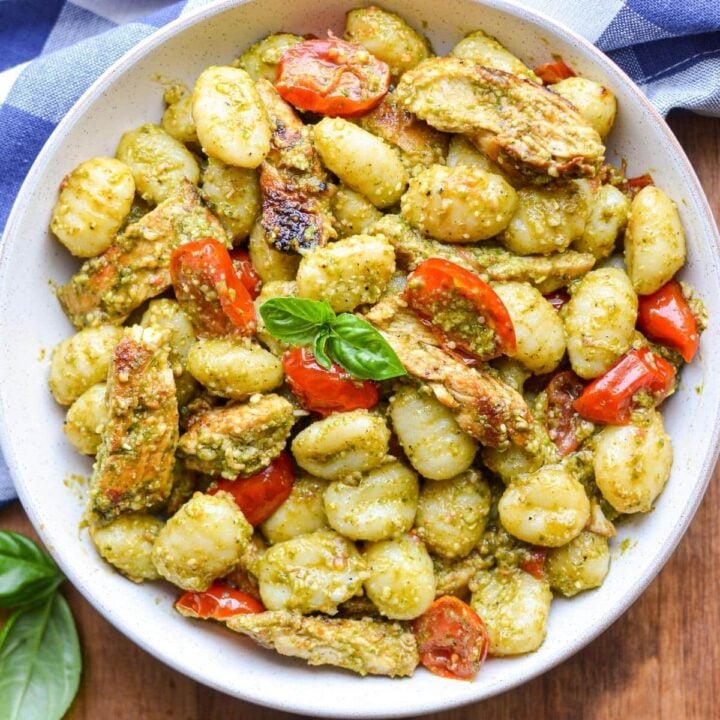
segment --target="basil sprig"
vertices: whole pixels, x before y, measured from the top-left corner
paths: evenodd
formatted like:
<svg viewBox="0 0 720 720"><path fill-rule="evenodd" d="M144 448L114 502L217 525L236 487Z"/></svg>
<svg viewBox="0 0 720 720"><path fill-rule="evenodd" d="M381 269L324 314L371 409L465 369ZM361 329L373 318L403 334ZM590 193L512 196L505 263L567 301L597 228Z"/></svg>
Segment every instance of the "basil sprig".
<svg viewBox="0 0 720 720"><path fill-rule="evenodd" d="M406 371L393 349L376 329L366 321L350 312L336 315L327 302L300 298L273 298L262 304L259 309L266 330L278 339L294 345L310 345L317 361L323 368L330 369L333 360L357 379L384 380L404 375Z"/></svg>
<svg viewBox="0 0 720 720"><path fill-rule="evenodd" d="M7 531L0 531L0 608L15 608L0 630L0 715L3 720L58 720L64 716L78 689L82 663L79 641L74 621L66 602L58 590L63 578L56 565L35 543L21 535Z"/></svg>

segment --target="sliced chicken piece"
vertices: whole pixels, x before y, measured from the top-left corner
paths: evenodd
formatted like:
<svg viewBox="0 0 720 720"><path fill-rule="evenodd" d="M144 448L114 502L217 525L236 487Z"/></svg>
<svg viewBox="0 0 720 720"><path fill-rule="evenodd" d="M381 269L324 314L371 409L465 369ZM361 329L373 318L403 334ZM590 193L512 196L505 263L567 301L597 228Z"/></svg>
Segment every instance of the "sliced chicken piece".
<svg viewBox="0 0 720 720"><path fill-rule="evenodd" d="M400 149L404 165L411 171L417 165L425 167L438 163L443 163L448 149L449 138L400 106L392 93L388 93L373 110L359 118L358 123L361 127L394 145Z"/></svg>
<svg viewBox="0 0 720 720"><path fill-rule="evenodd" d="M292 404L279 395L255 395L245 404L231 404L206 412L198 417L180 439L177 450L188 468L207 474L233 479L239 475L249 476L265 468L284 448L295 418Z"/></svg>
<svg viewBox="0 0 720 720"><path fill-rule="evenodd" d="M264 79L256 81L256 86L269 117L272 130L271 149L260 169L260 185L262 200L262 217L261 222L267 241L281 252L300 252L325 245L329 239L336 237L330 207L331 188L325 171L311 140L310 129L304 125L290 105L283 100L270 82Z"/></svg>
<svg viewBox="0 0 720 720"><path fill-rule="evenodd" d="M564 252L547 255L535 255L519 256L501 247L484 243L476 246L465 245L460 247L423 237L398 215L386 215L370 228L370 234L376 233L384 235L394 247L398 264L410 271L429 257L439 257L453 262L474 272L489 281L524 281L534 285L546 293L568 284L572 279L582 276L594 266L595 260L594 255L569 250Z"/></svg>
<svg viewBox="0 0 720 720"><path fill-rule="evenodd" d="M169 266L171 253L179 245L206 237L212 237L230 246L220 222L202 203L195 187L185 180L182 193L161 203L153 210L125 229L104 253L86 261L68 283L58 289L57 294L64 311L78 329L107 323L118 324L123 322L131 312L147 300L164 292L171 284Z"/></svg>
<svg viewBox="0 0 720 720"><path fill-rule="evenodd" d="M269 611L256 614L243 614L232 617L226 623L230 630L247 635L263 646L275 650L280 654L304 659L311 665L332 665L351 670L362 675L383 675L398 677L412 675L419 662L419 655L414 635L397 623L375 621L367 618L358 620L317 616L306 616L286 611Z"/></svg>
<svg viewBox="0 0 720 720"><path fill-rule="evenodd" d="M476 146L507 171L540 182L559 177L594 177L603 163L605 149L599 135L568 101L555 93L529 80L498 70L491 69L460 58L445 57L428 59L402 76L395 93L396 100L405 108L441 131L466 134Z"/></svg>
<svg viewBox="0 0 720 720"><path fill-rule="evenodd" d="M153 328L145 328L136 325L127 329L114 351L109 372L106 394L109 417L102 434L102 439L90 483L90 496L93 509L107 519L132 511L154 510L168 500L174 481L175 450L178 438L178 413L173 372L168 361L168 346L166 333Z"/></svg>
<svg viewBox="0 0 720 720"><path fill-rule="evenodd" d="M419 319L404 306L404 302L398 295L382 300L365 315L366 319L380 331L396 353L409 374L427 383L439 401L453 411L460 426L484 445L492 447L508 447L510 440L523 447L530 447L537 442L529 409L521 395L488 373L467 366L459 359L440 347L437 338Z"/></svg>

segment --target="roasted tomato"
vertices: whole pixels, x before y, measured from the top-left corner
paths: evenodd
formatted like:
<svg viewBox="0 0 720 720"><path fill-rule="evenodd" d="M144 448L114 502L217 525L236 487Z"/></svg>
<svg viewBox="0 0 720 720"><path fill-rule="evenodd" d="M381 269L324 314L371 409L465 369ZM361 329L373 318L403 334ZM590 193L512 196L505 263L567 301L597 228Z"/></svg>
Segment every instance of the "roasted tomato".
<svg viewBox="0 0 720 720"><path fill-rule="evenodd" d="M542 579L544 574L544 569L548 551L546 547L535 546L530 551L528 559L520 564L521 569L528 573L537 579Z"/></svg>
<svg viewBox="0 0 720 720"><path fill-rule="evenodd" d="M471 607L456 597L452 596L443 596L433 602L426 612L412 622L412 629L417 641L421 662L430 671L442 677L469 680L476 675L487 655L489 644L489 638L483 621Z"/></svg>
<svg viewBox="0 0 720 720"><path fill-rule="evenodd" d="M188 315L197 334L201 337L221 337L229 335L253 335L256 328L256 321L254 305L250 294L235 273L229 252L221 243L211 237L179 246L172 254L170 265L172 281L176 297L184 312Z"/></svg>
<svg viewBox="0 0 720 720"><path fill-rule="evenodd" d="M555 61L550 63L542 64L534 69L535 74L542 80L545 85L553 84L565 79L578 75L570 66L566 64L560 56L555 56Z"/></svg>
<svg viewBox="0 0 720 720"><path fill-rule="evenodd" d="M335 363L327 370L318 364L312 351L306 348L297 348L286 353L283 360L285 375L292 391L298 398L305 409L327 415L336 412L344 412L356 409L370 409L378 403L380 396L378 383L370 380L361 381L353 378L341 367Z"/></svg>
<svg viewBox="0 0 720 720"><path fill-rule="evenodd" d="M233 249L230 253L230 255L235 273L247 290L253 300L257 298L260 293L262 286L262 281L253 266L247 251L243 249Z"/></svg>
<svg viewBox="0 0 720 720"><path fill-rule="evenodd" d="M230 493L238 506L249 523L254 526L259 525L274 513L290 494L295 478L293 465L289 455L283 452L266 468L257 474L247 477L239 477L234 480L220 479L207 493L212 494L222 491Z"/></svg>
<svg viewBox="0 0 720 720"><path fill-rule="evenodd" d="M183 616L204 619L224 620L238 614L263 612L265 609L261 603L248 594L235 589L221 582L215 582L204 592L186 592L175 603L176 608Z"/></svg>
<svg viewBox="0 0 720 720"><path fill-rule="evenodd" d="M667 361L651 352L647 347L629 352L622 357L604 374L587 385L578 399L574 401L573 406L581 416L593 422L619 425L628 424L631 420L631 414L634 408L634 396L640 391L647 391L658 401L665 397L673 388L676 372L674 367Z"/></svg>
<svg viewBox="0 0 720 720"><path fill-rule="evenodd" d="M681 286L677 281L671 280L653 294L639 297L639 305L637 326L649 339L678 351L686 362L690 363L697 351L699 344L699 336L696 319L687 301L683 295Z"/></svg>
<svg viewBox="0 0 720 720"><path fill-rule="evenodd" d="M626 179L619 185L619 189L631 198L632 198L641 190L645 187L654 185L654 180L650 174L647 173L640 176Z"/></svg>
<svg viewBox="0 0 720 720"><path fill-rule="evenodd" d="M563 306L569 302L570 296L567 291L563 289L559 289L545 295L545 299L549 302L556 311L559 311Z"/></svg>
<svg viewBox="0 0 720 720"><path fill-rule="evenodd" d="M563 371L554 375L548 384L546 389L548 406L547 415L548 434L556 446L561 456L565 456L577 449L579 442L577 435L578 424L581 418L573 407L574 401L582 394L584 386L578 377L571 371Z"/></svg>
<svg viewBox="0 0 720 720"><path fill-rule="evenodd" d="M348 117L362 115L377 105L387 92L390 82L390 71L388 65L374 57L361 45L336 38L331 35L325 39L313 39L298 43L283 53L279 62L275 86L281 96L297 108L333 117L340 116Z"/></svg>
<svg viewBox="0 0 720 720"><path fill-rule="evenodd" d="M438 258L431 258L421 263L409 276L405 293L405 298L412 309L429 322L459 349L483 360L506 354L513 355L516 350L516 338L512 322L503 302L490 286L474 273L452 262Z"/></svg>

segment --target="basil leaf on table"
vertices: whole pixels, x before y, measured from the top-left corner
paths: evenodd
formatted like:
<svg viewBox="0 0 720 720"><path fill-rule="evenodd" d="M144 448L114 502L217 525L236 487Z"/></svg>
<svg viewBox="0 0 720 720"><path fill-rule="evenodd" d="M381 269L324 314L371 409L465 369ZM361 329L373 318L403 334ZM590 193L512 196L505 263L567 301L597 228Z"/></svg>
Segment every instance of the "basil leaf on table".
<svg viewBox="0 0 720 720"><path fill-rule="evenodd" d="M267 331L277 338L286 342L303 345L311 344L319 330L334 319L335 315L328 303L298 298L272 298L261 305L259 311Z"/></svg>
<svg viewBox="0 0 720 720"><path fill-rule="evenodd" d="M406 371L393 349L379 332L368 322L355 315L344 313L337 317L332 326L333 332L327 343L328 353L345 369L359 379L385 380L404 375Z"/></svg>
<svg viewBox="0 0 720 720"><path fill-rule="evenodd" d="M0 608L16 607L35 600L52 592L62 581L62 576L54 562L31 540L19 534L8 531L0 531Z"/></svg>
<svg viewBox="0 0 720 720"><path fill-rule="evenodd" d="M78 689L81 671L81 656L77 631L67 603L59 592L53 592L40 601L16 610L7 622L0 635L0 713L3 720L60 720L68 709Z"/></svg>

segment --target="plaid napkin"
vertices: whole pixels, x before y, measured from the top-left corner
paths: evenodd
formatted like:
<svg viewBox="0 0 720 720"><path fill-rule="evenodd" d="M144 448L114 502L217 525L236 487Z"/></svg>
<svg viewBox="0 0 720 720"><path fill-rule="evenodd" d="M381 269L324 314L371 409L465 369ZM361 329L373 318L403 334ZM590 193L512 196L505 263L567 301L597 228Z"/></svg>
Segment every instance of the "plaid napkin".
<svg viewBox="0 0 720 720"><path fill-rule="evenodd" d="M3 228L17 192L32 163L55 126L94 79L124 53L161 26L194 9L209 4L212 0L190 0L175 2L159 0L0 0L0 175L3 185L0 195L0 228ZM520 0L524 4L559 19L605 51L637 83L663 115L674 107L685 107L706 115L720 116L720 0L599 0ZM15 497L8 472L0 455L0 506Z"/></svg>

